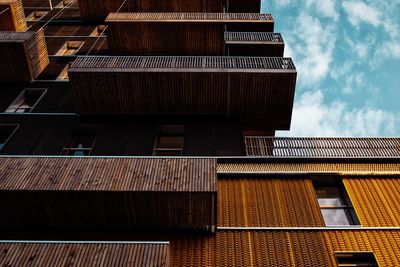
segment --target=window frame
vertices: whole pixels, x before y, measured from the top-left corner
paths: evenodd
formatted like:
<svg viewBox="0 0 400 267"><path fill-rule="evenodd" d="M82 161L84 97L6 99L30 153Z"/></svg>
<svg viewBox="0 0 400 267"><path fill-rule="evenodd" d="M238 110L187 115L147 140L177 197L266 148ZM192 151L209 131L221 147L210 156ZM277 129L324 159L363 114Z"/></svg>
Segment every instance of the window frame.
<svg viewBox="0 0 400 267"><path fill-rule="evenodd" d="M312 175L311 178L314 192L321 215L324 221L326 227L330 227L357 226L361 225L360 221L356 213L353 205L345 187L343 183L342 177L337 175ZM317 192L318 188L323 188L327 188L331 187L337 189L339 194L340 199L343 204L339 205L322 205L318 202L319 198ZM348 225L338 225L328 224L323 214L323 210L343 210L346 216L346 220L348 221Z"/></svg>
<svg viewBox="0 0 400 267"><path fill-rule="evenodd" d="M334 251L335 262L337 267L348 267L346 266L353 267L353 266L355 267L359 266L360 267L369 267L367 266L374 267L374 266L377 267L379 266L379 264L375 255L373 251ZM349 263L339 263L337 254L370 254L375 261L375 262L371 264L375 264L376 265L372 265L369 263L368 265L362 264L361 265L356 263L349 265Z"/></svg>
<svg viewBox="0 0 400 267"><path fill-rule="evenodd" d="M98 133L98 128L99 126L95 124L80 124L75 126L75 130L71 132L67 140L64 144L60 152L60 155L76 157L84 157L89 156L91 155L96 144L96 143L98 136L97 131ZM91 146L89 147L83 147L81 148L73 146L74 143L77 137L78 138L81 136L86 137L91 135L92 139ZM73 155L68 154L72 151L88 151L87 155L83 154L83 155Z"/></svg>
<svg viewBox="0 0 400 267"><path fill-rule="evenodd" d="M7 113L31 113L44 96L47 93L48 89L46 88L24 88L21 92L14 100L10 105L4 112ZM43 91L39 97L33 105L28 107L29 108L21 108L22 104L18 104L25 99L26 99L26 96L27 90L43 90ZM24 109L26 111L22 112L18 112L16 111L20 109ZM15 109L15 111L10 111L11 109ZM16 107L11 107L13 106L18 106Z"/></svg>
<svg viewBox="0 0 400 267"><path fill-rule="evenodd" d="M184 139L185 133L185 128L184 124L160 124L158 128L155 143L154 143L152 155L155 156L161 156L178 157L183 155L184 147L184 143L185 137ZM180 148L160 148L159 146L161 137L182 137L182 143ZM182 132L178 134L168 134L168 131L161 129L163 128L167 128L170 127L182 127ZM178 152L179 155L159 155L160 151L168 154L168 152Z"/></svg>
<svg viewBox="0 0 400 267"><path fill-rule="evenodd" d="M56 56L74 56L82 47L85 41L75 40L67 40L60 48L55 55ZM80 43L80 45L75 48L69 48L75 43ZM71 51L73 52L68 52Z"/></svg>
<svg viewBox="0 0 400 267"><path fill-rule="evenodd" d="M0 126L15 126L15 127L9 135L2 144L0 148L0 151L4 149L4 148L14 135L16 133L20 126L20 124L4 124L0 123Z"/></svg>

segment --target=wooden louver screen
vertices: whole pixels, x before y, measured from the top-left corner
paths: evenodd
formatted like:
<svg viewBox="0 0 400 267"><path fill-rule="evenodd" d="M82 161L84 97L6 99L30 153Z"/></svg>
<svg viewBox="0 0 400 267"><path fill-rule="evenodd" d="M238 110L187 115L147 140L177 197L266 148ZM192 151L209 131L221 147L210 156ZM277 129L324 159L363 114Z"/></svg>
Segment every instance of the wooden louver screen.
<svg viewBox="0 0 400 267"><path fill-rule="evenodd" d="M36 32L0 32L0 81L30 81L35 79L45 68L49 64L49 60L47 50L43 29Z"/></svg>
<svg viewBox="0 0 400 267"><path fill-rule="evenodd" d="M377 227L382 226L400 226L400 180L398 177L394 178L381 178L372 176L367 179L363 179L352 177L342 179L360 221L363 226Z"/></svg>
<svg viewBox="0 0 400 267"><path fill-rule="evenodd" d="M295 179L263 178L224 178L219 178L218 185L218 227L301 227L324 226L324 222L317 202L311 180L307 179Z"/></svg>

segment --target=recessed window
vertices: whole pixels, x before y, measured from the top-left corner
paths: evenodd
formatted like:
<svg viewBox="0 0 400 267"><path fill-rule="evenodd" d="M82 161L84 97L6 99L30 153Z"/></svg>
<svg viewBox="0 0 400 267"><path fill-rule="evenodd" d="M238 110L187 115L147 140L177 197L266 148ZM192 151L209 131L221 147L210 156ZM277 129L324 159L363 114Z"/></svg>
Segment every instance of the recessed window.
<svg viewBox="0 0 400 267"><path fill-rule="evenodd" d="M362 266L369 267L377 267L378 265L373 253L371 252L335 252L335 256L337 264L338 267L358 267Z"/></svg>
<svg viewBox="0 0 400 267"><path fill-rule="evenodd" d="M101 36L104 31L105 31L106 27L106 25L100 25L96 26L96 27L90 35L91 36L98 37L96 36Z"/></svg>
<svg viewBox="0 0 400 267"><path fill-rule="evenodd" d="M26 21L29 21L34 22L39 20L44 16L48 14L48 11L35 11L31 13L26 19Z"/></svg>
<svg viewBox="0 0 400 267"><path fill-rule="evenodd" d="M184 131L184 125L160 125L154 148L153 153L154 156L181 156L183 151Z"/></svg>
<svg viewBox="0 0 400 267"><path fill-rule="evenodd" d="M66 144L62 150L62 154L64 155L77 156L87 156L91 154L93 147L95 142L96 136L92 134L74 134L69 140Z"/></svg>
<svg viewBox="0 0 400 267"><path fill-rule="evenodd" d="M73 55L77 53L80 48L83 44L83 41L67 41L60 49L56 54L58 56L62 56Z"/></svg>
<svg viewBox="0 0 400 267"><path fill-rule="evenodd" d="M5 112L14 113L24 113L31 112L32 110L40 100L43 96L45 94L46 90L45 88L25 88L21 93L6 110Z"/></svg>
<svg viewBox="0 0 400 267"><path fill-rule="evenodd" d="M0 150L4 147L7 142L18 128L18 125L4 124L0 124Z"/></svg>
<svg viewBox="0 0 400 267"><path fill-rule="evenodd" d="M69 80L68 71L69 67L68 69L68 64L60 73L56 79L57 80Z"/></svg>
<svg viewBox="0 0 400 267"><path fill-rule="evenodd" d="M319 177L313 177L313 183L317 199L326 225L331 226L359 225L359 221L357 217L353 207L342 181L340 177L323 176Z"/></svg>

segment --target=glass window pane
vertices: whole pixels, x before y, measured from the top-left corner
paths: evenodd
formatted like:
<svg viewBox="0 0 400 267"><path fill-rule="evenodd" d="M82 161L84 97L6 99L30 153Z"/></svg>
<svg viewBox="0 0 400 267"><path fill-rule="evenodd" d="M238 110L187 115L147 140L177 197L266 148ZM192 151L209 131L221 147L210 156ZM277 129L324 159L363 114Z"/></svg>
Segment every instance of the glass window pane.
<svg viewBox="0 0 400 267"><path fill-rule="evenodd" d="M94 140L94 136L90 135L76 135L71 145L71 148L91 148L93 144Z"/></svg>
<svg viewBox="0 0 400 267"><path fill-rule="evenodd" d="M326 225L329 226L344 226L351 225L353 224L351 220L350 215L348 211L344 209L321 209L322 214Z"/></svg>
<svg viewBox="0 0 400 267"><path fill-rule="evenodd" d="M322 206L340 206L345 205L338 188L336 187L316 187L315 189L319 205Z"/></svg>
<svg viewBox="0 0 400 267"><path fill-rule="evenodd" d="M160 135L159 140L158 148L174 148L181 149L183 146L183 137L181 136L161 136Z"/></svg>

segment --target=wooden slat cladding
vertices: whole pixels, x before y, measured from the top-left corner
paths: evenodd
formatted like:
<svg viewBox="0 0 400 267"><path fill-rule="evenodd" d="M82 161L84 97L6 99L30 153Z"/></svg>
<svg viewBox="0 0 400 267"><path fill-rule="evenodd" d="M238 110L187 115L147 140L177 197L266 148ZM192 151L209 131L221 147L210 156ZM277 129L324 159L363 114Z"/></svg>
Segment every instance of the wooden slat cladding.
<svg viewBox="0 0 400 267"><path fill-rule="evenodd" d="M394 157L400 157L400 138L310 138L258 137L245 137L246 153L248 156L283 157L311 157L322 158L363 157L369 158Z"/></svg>
<svg viewBox="0 0 400 267"><path fill-rule="evenodd" d="M380 267L385 267L400 266L400 259L399 255L400 247L400 231L328 231L323 233L324 235L331 259L334 263L334 251L372 251Z"/></svg>
<svg viewBox="0 0 400 267"><path fill-rule="evenodd" d="M1 189L14 190L68 190L83 191L87 190L94 191L153 191L176 192L210 192L216 190L216 163L215 159L191 158L84 158L62 157L18 157L12 158L0 157L0 174L2 178L0 182Z"/></svg>
<svg viewBox="0 0 400 267"><path fill-rule="evenodd" d="M356 175L393 175L400 174L400 164L396 163L364 163L290 163L218 163L217 170L218 174L267 174L271 175L284 173L291 174L323 173L335 173L349 175L355 174Z"/></svg>
<svg viewBox="0 0 400 267"><path fill-rule="evenodd" d="M110 12L126 11L126 5L124 0L104 0L100 1L88 0L78 0L79 6L80 15L83 20L98 22L102 22L107 17Z"/></svg>
<svg viewBox="0 0 400 267"><path fill-rule="evenodd" d="M253 56L276 57L283 57L284 51L284 43L282 38L279 33L264 32L225 32L224 37L226 53L230 56Z"/></svg>
<svg viewBox="0 0 400 267"><path fill-rule="evenodd" d="M0 0L0 31L8 31L25 32L27 29L27 24L25 20L25 16L21 0Z"/></svg>
<svg viewBox="0 0 400 267"><path fill-rule="evenodd" d="M238 12L239 13L259 13L261 8L261 0L250 0L246 1L238 0L226 0L225 8L227 9L227 12L234 13Z"/></svg>
<svg viewBox="0 0 400 267"><path fill-rule="evenodd" d="M0 63L0 81L29 81L33 80L45 69L49 62L43 30L42 29L37 32L26 32L22 33L12 32L0 32L0 58L2 59Z"/></svg>
<svg viewBox="0 0 400 267"><path fill-rule="evenodd" d="M82 242L78 243L68 242L24 242L12 241L6 242L2 241L0 244L1 255L0 260L0 266L52 266L56 267L69 266L108 266L112 267L117 266L170 266L170 259L169 244L165 242L161 243L119 242L100 242Z"/></svg>
<svg viewBox="0 0 400 267"><path fill-rule="evenodd" d="M223 12L223 7L224 1L220 0L210 0L196 1L174 0L166 0L162 1L154 0L127 0L127 10L130 12Z"/></svg>
<svg viewBox="0 0 400 267"><path fill-rule="evenodd" d="M356 212L360 221L363 226L400 226L400 181L399 177L393 178L387 178L371 177L368 179L361 179L353 177L348 178L343 180Z"/></svg>
<svg viewBox="0 0 400 267"><path fill-rule="evenodd" d="M256 178L222 178L218 180L218 227L301 227L324 226L324 222L318 205L312 185L311 180L306 178L302 179Z"/></svg>
<svg viewBox="0 0 400 267"><path fill-rule="evenodd" d="M167 159L145 158L73 158L58 157L50 158L18 158L0 158L0 192L1 196L0 207L1 213L0 224L4 227L34 227L63 228L68 227L97 229L108 228L146 228L212 230L216 222L216 185L215 160L198 158L194 159L186 158Z"/></svg>
<svg viewBox="0 0 400 267"><path fill-rule="evenodd" d="M254 31L258 29L261 31L272 31L273 23L272 17L267 14L248 14L206 13L111 13L106 20L109 25L107 36L111 53L115 55L202 55L215 56L224 54L224 39L223 39L225 27L232 28L242 27L248 31Z"/></svg>
<svg viewBox="0 0 400 267"><path fill-rule="evenodd" d="M256 118L263 119L265 124L270 120L280 120L279 124L287 127L290 123L296 79L296 71L290 59L284 58L246 58L214 57L81 57L74 62L69 70L69 75L74 95L77 112L82 113L135 114L210 114L223 115L228 114L241 115L244 120ZM274 123L270 127L277 127Z"/></svg>

